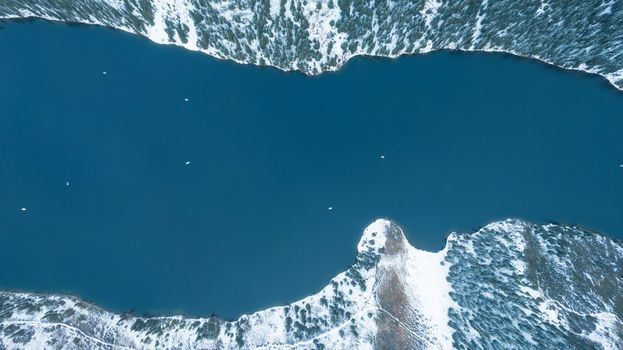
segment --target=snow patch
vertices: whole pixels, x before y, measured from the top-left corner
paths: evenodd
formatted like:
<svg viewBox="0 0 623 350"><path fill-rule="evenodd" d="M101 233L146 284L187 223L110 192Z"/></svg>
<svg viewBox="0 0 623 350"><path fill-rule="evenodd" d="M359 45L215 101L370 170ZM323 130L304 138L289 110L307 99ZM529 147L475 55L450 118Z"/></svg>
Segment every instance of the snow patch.
<svg viewBox="0 0 623 350"><path fill-rule="evenodd" d="M452 339L453 331L448 324L450 308L458 308L459 306L450 298L450 294L452 287L447 280L450 264L444 262L448 248L447 244L442 251L435 253L419 250L409 245L408 258L406 265L407 278L405 280L407 283L407 288L410 292L412 300L411 304L417 306L419 311L427 321L427 325L432 328L432 334L441 349L452 349Z"/></svg>

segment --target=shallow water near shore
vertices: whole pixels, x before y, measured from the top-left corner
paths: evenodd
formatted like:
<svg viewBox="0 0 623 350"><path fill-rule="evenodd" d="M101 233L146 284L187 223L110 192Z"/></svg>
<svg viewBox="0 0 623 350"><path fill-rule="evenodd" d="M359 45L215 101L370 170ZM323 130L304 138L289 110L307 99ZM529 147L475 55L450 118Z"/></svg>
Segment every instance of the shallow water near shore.
<svg viewBox="0 0 623 350"><path fill-rule="evenodd" d="M556 221L584 225L620 239L623 235L623 101L623 94L600 78L506 55L441 52L392 60L357 58L340 71L313 77L221 61L176 47L156 45L144 39L108 29L37 21L30 23L1 22L0 43L0 288L76 294L112 310L203 315L215 312L227 318L311 295L354 261L356 245L363 228L377 217L390 217L403 226L412 245L434 251L441 249L450 230L468 231L500 218L517 217L537 222Z"/></svg>

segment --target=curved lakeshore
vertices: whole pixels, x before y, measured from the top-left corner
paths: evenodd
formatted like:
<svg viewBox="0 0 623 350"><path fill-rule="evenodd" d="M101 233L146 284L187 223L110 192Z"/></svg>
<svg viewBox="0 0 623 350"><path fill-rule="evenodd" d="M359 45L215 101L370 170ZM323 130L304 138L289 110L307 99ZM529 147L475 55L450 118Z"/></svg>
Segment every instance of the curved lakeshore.
<svg viewBox="0 0 623 350"><path fill-rule="evenodd" d="M543 349L600 347L613 350L623 339L618 331L621 325L620 293L623 289L623 271L617 267L623 263L623 246L605 237L580 228L553 224L535 225L519 220L508 220L492 223L471 234L450 234L444 250L434 253L418 250L409 244L399 226L380 218L365 229L359 243L356 262L351 268L332 279L329 285L316 294L291 304L261 311L227 322L215 317L196 319L180 317L138 317L130 314L116 315L68 296L0 292L0 344L9 349L23 347L113 349L152 349L165 348L188 349L331 349L420 348L452 349L469 346L477 349L493 346L538 346ZM596 250L603 252L598 256L592 254Z"/></svg>
<svg viewBox="0 0 623 350"><path fill-rule="evenodd" d="M232 60L238 63L273 66L286 71L297 70L310 74L336 70L353 57L363 55L391 57L428 52L441 49L469 51L504 52L540 60L563 68L601 75L619 89L623 88L623 13L620 0L606 1L600 3L570 3L559 0L545 2L511 1L468 3L457 1L442 2L435 0L399 0L388 3L369 4L346 0L306 1L293 0L277 1L233 1L203 2L196 0L103 1L82 0L70 6L51 0L39 3L14 0L0 6L0 18L42 18L51 20L101 25L144 36L157 43L178 45L190 50L203 52L214 57Z"/></svg>
<svg viewBox="0 0 623 350"><path fill-rule="evenodd" d="M354 59L336 73L310 77L216 60L178 48L157 45L138 37L93 26L70 27L36 20L32 23L6 23L0 34L0 73L5 83L0 89L0 102L5 111L0 126L0 157L3 162L0 228L3 233L0 264L17 267L0 271L1 288L80 295L117 313L131 309L150 313L205 315L215 312L228 319L273 305L291 303L323 285L352 262L352 251L363 223L382 214L398 221L411 235L415 246L434 252L443 246L448 231L466 232L495 218L520 217L536 222L576 223L619 237L623 231L621 165L623 96L596 77L557 71L541 64L504 55L439 52L393 60Z"/></svg>

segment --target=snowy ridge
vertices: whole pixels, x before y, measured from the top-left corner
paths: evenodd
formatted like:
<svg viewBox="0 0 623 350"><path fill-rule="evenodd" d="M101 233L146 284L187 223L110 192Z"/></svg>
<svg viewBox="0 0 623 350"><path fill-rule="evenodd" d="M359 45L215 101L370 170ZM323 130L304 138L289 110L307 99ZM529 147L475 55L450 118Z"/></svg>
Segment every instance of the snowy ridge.
<svg viewBox="0 0 623 350"><path fill-rule="evenodd" d="M520 344L519 348L617 349L622 342L623 310L621 306L623 295L623 249L621 245L606 238L576 227L568 227L552 224L540 226L516 220L507 221L490 224L472 235L452 235L449 240L448 262L453 262L449 276L453 287L452 298L459 306L450 310L451 322L457 325L457 333L465 343L475 342L481 348L491 348L498 344Z"/></svg>
<svg viewBox="0 0 623 350"><path fill-rule="evenodd" d="M69 3L62 0L4 0L0 5L0 18L38 17L50 20L78 22L112 27L144 36L157 43L178 45L203 52L215 57L247 64L268 65L284 70L298 70L310 75L338 69L352 57L360 55L394 57L443 49L468 51L503 52L536 59L559 67L601 75L618 89L623 89L623 0L601 0L578 2L559 0L503 0L492 2L486 0L465 2L456 0L393 0L384 2L343 0L109 0L77 0Z"/></svg>
<svg viewBox="0 0 623 350"><path fill-rule="evenodd" d="M276 307L243 316L230 323L216 317L193 319L180 316L142 317L126 314L114 314L70 296L0 292L0 348L5 349L285 349L446 349L461 348L616 349L623 341L623 246L605 237L580 228L552 224L536 225L517 220L506 220L490 224L471 234L450 234L445 249L436 253L419 250L409 245L401 229L391 221L379 219L366 228L358 245L356 262L351 268L332 279L330 284L314 295L288 305Z"/></svg>

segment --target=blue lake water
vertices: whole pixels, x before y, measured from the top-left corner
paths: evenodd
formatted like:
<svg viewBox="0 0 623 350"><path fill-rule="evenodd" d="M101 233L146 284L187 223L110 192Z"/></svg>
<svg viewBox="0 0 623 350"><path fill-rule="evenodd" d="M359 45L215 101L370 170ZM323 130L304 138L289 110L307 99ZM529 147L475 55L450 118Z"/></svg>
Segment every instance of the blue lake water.
<svg viewBox="0 0 623 350"><path fill-rule="evenodd" d="M222 61L174 47L157 45L136 36L97 27L76 27L38 21L31 23L5 22L0 31L0 288L75 294L113 310L204 315L216 312L227 318L312 294L354 261L356 245L363 228L376 217L390 217L402 224L412 245L429 250L441 249L450 230L468 231L500 218L517 217L539 222L555 221L582 225L623 238L623 94L598 77L557 69L538 62L502 55L441 52L392 60L364 58L353 59L341 71L314 77Z"/></svg>

